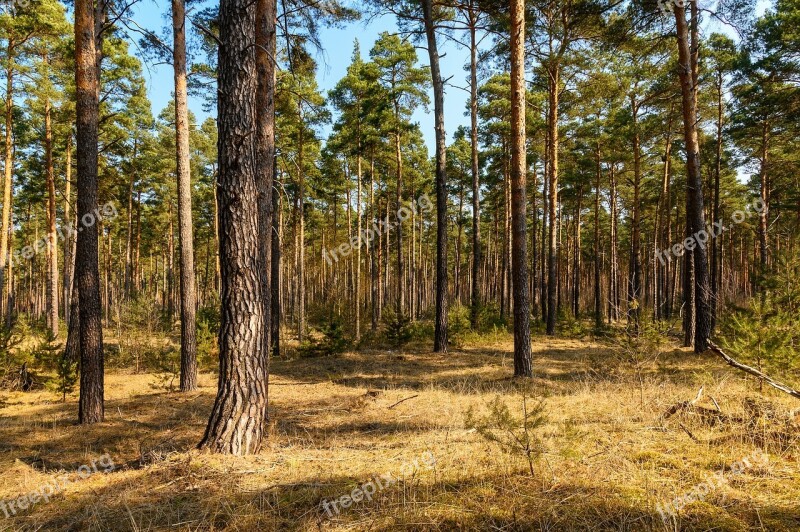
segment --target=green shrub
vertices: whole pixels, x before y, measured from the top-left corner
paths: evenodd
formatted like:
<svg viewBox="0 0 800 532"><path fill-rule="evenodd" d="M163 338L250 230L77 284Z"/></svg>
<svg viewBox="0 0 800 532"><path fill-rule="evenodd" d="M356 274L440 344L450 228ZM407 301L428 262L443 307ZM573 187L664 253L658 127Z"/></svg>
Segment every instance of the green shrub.
<svg viewBox="0 0 800 532"><path fill-rule="evenodd" d="M535 432L547 422L544 401L539 399L531 405L527 396L522 394L521 407L522 411L520 417L515 416L501 397L497 395L487 406L487 412L483 415L476 414L474 408L470 407L465 416L465 428L477 431L484 439L497 445L503 452L525 456L532 477L535 473L534 466L543 452L543 446L541 440Z"/></svg>
<svg viewBox="0 0 800 532"><path fill-rule="evenodd" d="M346 351L350 342L345 335L342 323L341 318L336 315L330 315L328 319L323 322L320 327L320 337L313 337L303 343L299 349L300 355L304 357L325 357L340 354Z"/></svg>
<svg viewBox="0 0 800 532"><path fill-rule="evenodd" d="M415 336L410 317L402 313L398 313L391 309L386 309L383 313L382 320L384 327L384 335L387 341L396 347L401 347L411 341Z"/></svg>
<svg viewBox="0 0 800 532"><path fill-rule="evenodd" d="M762 283L763 297L757 294L746 308L735 309L726 316L721 325L721 345L735 358L745 363L753 364L760 370L796 374L800 371L800 289L800 260L795 259L788 261L779 259L775 274L765 277Z"/></svg>

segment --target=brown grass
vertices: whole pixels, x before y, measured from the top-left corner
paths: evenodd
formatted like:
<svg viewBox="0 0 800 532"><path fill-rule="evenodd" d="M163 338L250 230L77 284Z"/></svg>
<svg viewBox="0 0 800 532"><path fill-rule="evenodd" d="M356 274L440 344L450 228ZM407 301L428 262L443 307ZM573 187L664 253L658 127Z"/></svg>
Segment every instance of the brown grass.
<svg viewBox="0 0 800 532"><path fill-rule="evenodd" d="M713 426L686 412L662 421L662 414L674 403L694 398L700 386L730 415L746 418L745 397L759 398L753 382L711 360L677 349L644 367L642 390L624 362L603 345L583 341L535 339L535 379L525 386L511 380L511 342L475 345L442 356L412 349L397 352L364 352L335 358L274 361L270 392L272 424L267 448L257 457L237 458L199 454L192 448L201 438L215 393L215 376L204 373L199 392L183 395L159 389L157 376L111 373L106 380L106 423L88 428L74 425L76 396L63 405L51 392L3 394L0 404L0 500L17 498L64 471L76 479L65 492L7 519L0 512L0 530L629 530L800 530L800 487L796 433L782 438L771 433L777 422L733 423ZM465 426L464 413L472 406L480 410L498 395L518 414L522 393L545 398L547 422L539 432L544 450L532 478L524 457L506 453ZM762 447L769 453L770 463L727 477L727 483L682 510L668 529L655 509ZM321 505L383 474L407 470L405 479L329 519ZM118 466L114 472L77 480L76 468L107 452ZM434 469L402 467L427 451L436 457ZM765 398L780 413L798 405L767 390Z"/></svg>

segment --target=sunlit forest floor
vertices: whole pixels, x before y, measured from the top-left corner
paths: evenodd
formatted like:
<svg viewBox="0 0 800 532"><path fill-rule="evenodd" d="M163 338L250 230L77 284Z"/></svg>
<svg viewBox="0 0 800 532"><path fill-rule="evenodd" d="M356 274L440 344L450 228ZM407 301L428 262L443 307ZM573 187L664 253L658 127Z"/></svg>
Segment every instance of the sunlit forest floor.
<svg viewBox="0 0 800 532"><path fill-rule="evenodd" d="M766 390L715 360L677 349L633 363L608 345L588 340L534 339L535 380L524 385L512 380L511 338L503 333L437 356L421 345L393 351L364 351L335 357L273 361L271 383L271 421L268 445L258 457L238 458L199 454L193 448L201 438L215 394L215 375L203 373L199 392L184 395L170 391L164 376L111 369L106 378L106 422L90 428L75 425L77 394L62 398L48 391L0 393L0 499L8 501L35 490L52 478L67 473L72 482L61 492L7 518L0 512L1 530L290 530L800 530L800 473L796 424L786 415L798 402ZM77 470L107 452L116 468L80 479ZM504 405L508 406L508 423L494 431L476 421ZM700 495L664 520L658 510L677 498L693 492ZM523 396L527 410L545 418L525 436L522 428ZM701 411L686 409L664 418L671 406L696 398L702 386ZM356 488L375 492L346 508L340 502ZM493 442L490 433L500 440L530 442L530 462L521 445ZM752 459L765 449L769 461ZM723 469L722 481L707 481ZM734 466L749 458L739 472Z"/></svg>

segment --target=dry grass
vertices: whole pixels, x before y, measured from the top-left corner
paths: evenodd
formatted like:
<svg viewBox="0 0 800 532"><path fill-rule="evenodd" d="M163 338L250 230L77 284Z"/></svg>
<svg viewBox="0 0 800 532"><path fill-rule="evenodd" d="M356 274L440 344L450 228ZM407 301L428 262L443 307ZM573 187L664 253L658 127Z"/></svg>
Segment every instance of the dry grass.
<svg viewBox="0 0 800 532"><path fill-rule="evenodd" d="M204 455L191 450L201 437L214 396L215 377L203 374L200 392L184 395L159 390L157 376L115 373L106 376L107 422L90 428L75 426L75 396L64 405L48 392L5 394L0 401L0 499L17 498L62 472L71 472L105 452L110 454L118 469L74 482L65 492L7 519L0 513L0 530L468 530L665 530L656 506L685 493L711 475L764 447L770 463L727 477L727 483L681 510L672 530L800 530L800 487L796 433L782 439L770 433L775 424L735 422L713 426L686 412L665 421L661 415L674 403L694 398L700 386L729 414L746 418L745 397L759 397L751 381L709 359L702 360L685 351L674 351L644 367L642 390L623 361L604 346L580 341L535 339L535 380L524 387L511 380L510 341L473 346L442 356L412 349L401 352L365 352L336 358L274 362L271 386L272 424L268 447L258 457L238 458ZM544 451L531 478L525 458L508 454L465 427L464 414L472 406L480 410L499 394L516 413L521 411L521 393L545 398L547 422L540 430ZM322 501L343 496L375 476L407 472L405 479L330 518L321 507ZM434 469L402 467L428 451L436 457ZM798 405L767 391L766 399L780 412Z"/></svg>

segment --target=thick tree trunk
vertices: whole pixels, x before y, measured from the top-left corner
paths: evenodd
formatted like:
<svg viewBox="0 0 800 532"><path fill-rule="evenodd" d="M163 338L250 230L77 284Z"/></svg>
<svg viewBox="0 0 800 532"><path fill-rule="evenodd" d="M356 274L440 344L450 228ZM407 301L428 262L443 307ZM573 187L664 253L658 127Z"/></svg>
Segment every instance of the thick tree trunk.
<svg viewBox="0 0 800 532"><path fill-rule="evenodd" d="M693 59L690 44L689 31L684 7L676 5L675 10L679 59L679 74L683 106L684 133L687 155L688 189L687 202L687 219L690 223L690 233L693 235L705 229L704 205L697 124L697 93L698 88L695 78L696 63ZM707 253L704 245L697 245L692 251L694 267L695 331L695 351L701 353L707 349L712 327L712 295L710 289L708 275Z"/></svg>
<svg viewBox="0 0 800 532"><path fill-rule="evenodd" d="M511 0L510 10L511 24L511 86L512 164L511 171L512 191L513 245L512 254L514 311L514 374L518 377L532 377L532 365L530 327L530 311L528 295L528 281L526 221L527 202L526 185L527 164L526 159L526 119L527 89L525 81L525 35L524 0Z"/></svg>
<svg viewBox="0 0 800 532"><path fill-rule="evenodd" d="M447 187L446 164L446 135L444 121L444 84L441 76L437 43L433 14L432 0L423 0L422 3L434 93L436 152L436 179L437 221L436 295L434 352L441 353L447 352L448 343L447 332L447 309L448 281L447 258Z"/></svg>
<svg viewBox="0 0 800 532"><path fill-rule="evenodd" d="M196 304L196 297L191 188L188 106L186 67L185 0L172 0L173 35L174 41L173 58L175 93L176 165L178 201L178 218L180 247L181 353L180 391L185 392L197 389Z"/></svg>
<svg viewBox="0 0 800 532"><path fill-rule="evenodd" d="M255 4L244 0L222 0L220 4L219 25L221 44L219 51L219 101L218 105L219 149L219 171L218 188L221 268L221 320L219 336L220 366L217 397L200 448L208 451L240 455L259 452L266 428L267 410L267 348L264 344L265 334L264 296L261 275L258 192L259 187L256 172L256 134L248 134L256 129L256 96L257 89Z"/></svg>
<svg viewBox="0 0 800 532"><path fill-rule="evenodd" d="M81 362L79 414L79 423L89 424L104 421L104 367L98 256L98 227L94 213L98 205L98 161L99 71L97 67L98 55L96 45L94 2L87 0L76 0L75 5L77 167L77 202L78 230L76 256L76 287L79 299L80 352Z"/></svg>

